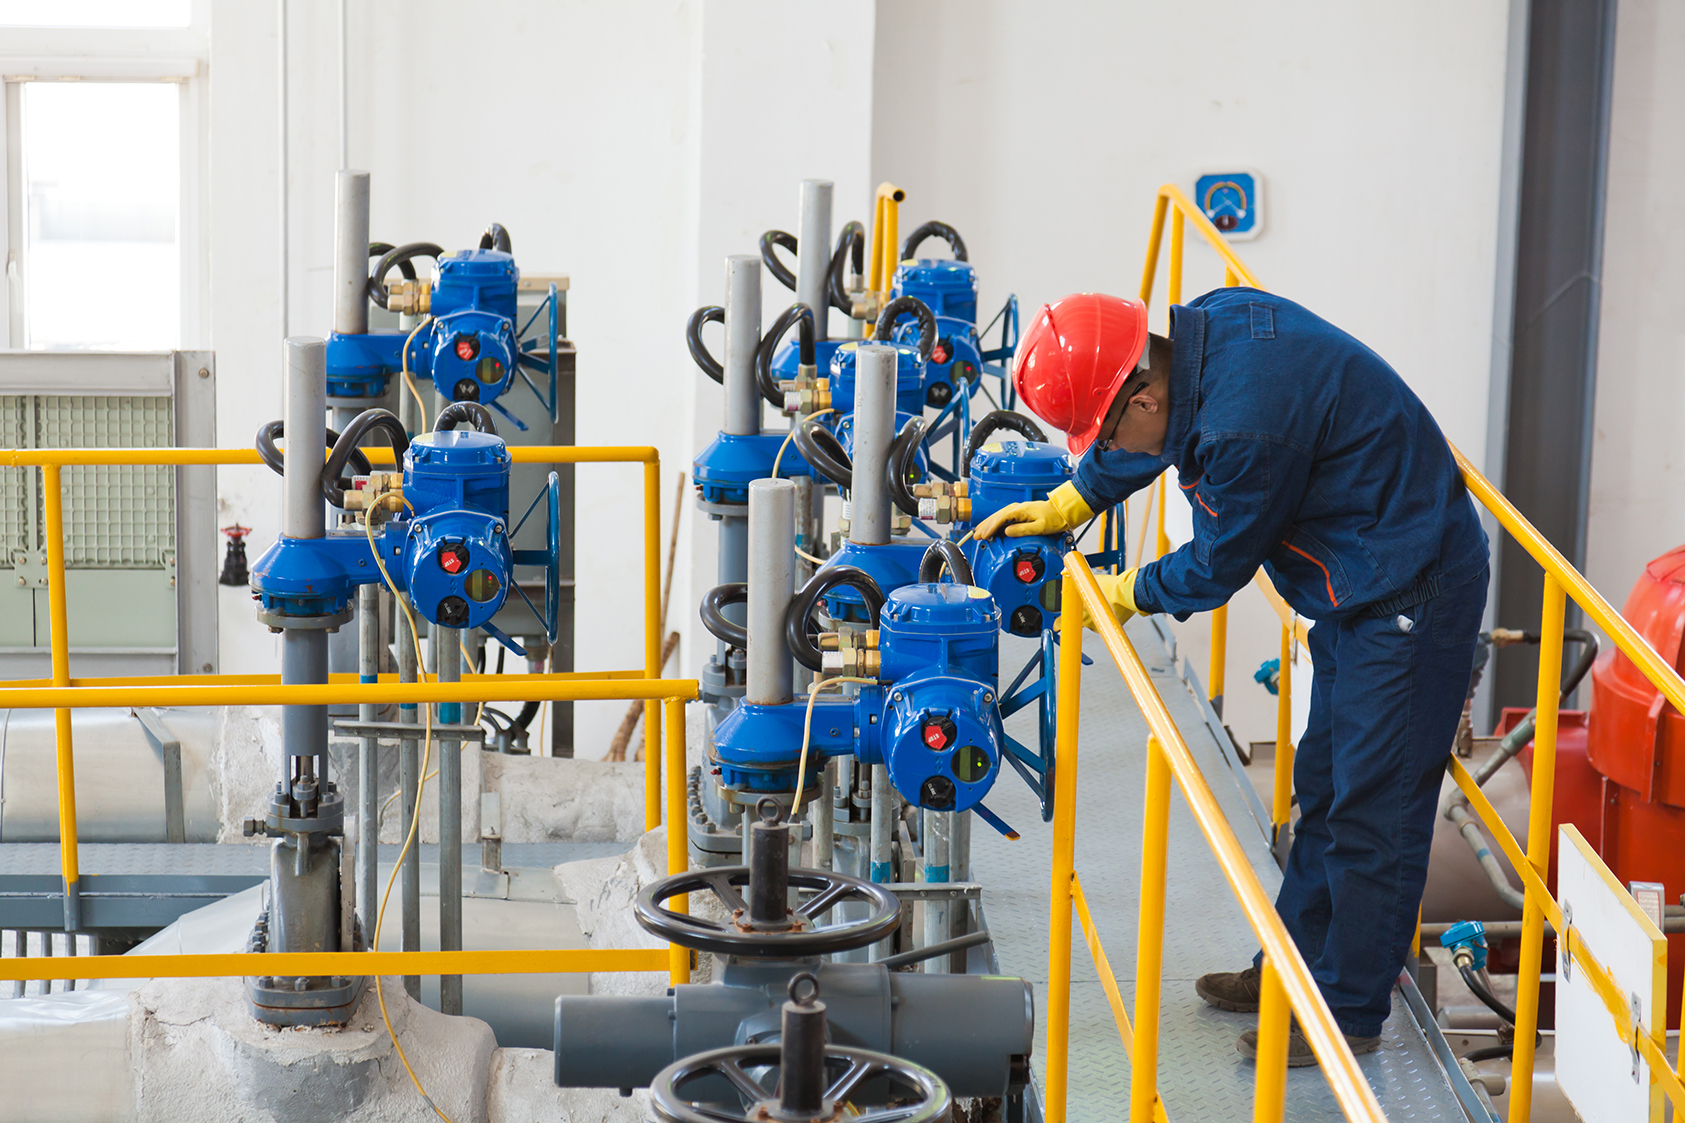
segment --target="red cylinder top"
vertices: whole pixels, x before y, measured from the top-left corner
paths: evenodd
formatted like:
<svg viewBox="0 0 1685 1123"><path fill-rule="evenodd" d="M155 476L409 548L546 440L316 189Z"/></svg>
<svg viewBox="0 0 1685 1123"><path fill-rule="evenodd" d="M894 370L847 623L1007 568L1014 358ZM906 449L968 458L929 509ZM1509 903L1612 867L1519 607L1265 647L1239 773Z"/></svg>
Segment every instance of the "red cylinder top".
<svg viewBox="0 0 1685 1123"><path fill-rule="evenodd" d="M1685 808L1685 721L1624 653L1613 647L1599 658L1592 672L1592 700L1587 750L1592 765L1610 780L1639 793L1643 798ZM1681 546L1652 561L1635 585L1623 609L1624 619L1676 670L1681 669L1682 640L1685 636L1685 546Z"/></svg>

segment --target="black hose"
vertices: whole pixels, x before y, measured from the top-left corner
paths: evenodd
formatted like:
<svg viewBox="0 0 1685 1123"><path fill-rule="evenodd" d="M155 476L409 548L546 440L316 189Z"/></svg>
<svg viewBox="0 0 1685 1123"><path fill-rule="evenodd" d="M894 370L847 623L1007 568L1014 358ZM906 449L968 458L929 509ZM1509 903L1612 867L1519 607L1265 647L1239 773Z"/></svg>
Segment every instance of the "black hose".
<svg viewBox="0 0 1685 1123"><path fill-rule="evenodd" d="M276 420L260 426L255 439L255 446L263 462L276 474L284 477L284 456L275 443L277 439L284 439L284 420ZM337 506L343 506L343 488L350 486L350 481L329 476L325 465L322 476L324 497ZM358 474L366 474L373 469L364 454L353 447L346 462L340 465L341 472L347 464ZM340 433L330 428L325 428L326 445L330 449L335 448L342 438Z"/></svg>
<svg viewBox="0 0 1685 1123"><path fill-rule="evenodd" d="M852 315L853 309L852 299L848 294L843 267L852 250L853 275L863 275L865 237L863 225L857 221L850 221L844 225L838 239L827 272L830 303L846 315Z"/></svg>
<svg viewBox="0 0 1685 1123"><path fill-rule="evenodd" d="M740 649L746 649L748 642L746 627L727 619L721 610L729 605L747 602L748 588L745 582L723 584L712 588L705 593L700 604L700 615L703 623L710 633L730 646Z"/></svg>
<svg viewBox="0 0 1685 1123"><path fill-rule="evenodd" d="M724 323L725 315L723 307L715 305L698 308L688 319L686 329L686 340L690 355L702 371L716 383L723 385L723 365L708 351L701 334L703 325L710 322Z"/></svg>
<svg viewBox="0 0 1685 1123"><path fill-rule="evenodd" d="M844 491L852 491L852 465L851 458L834 434L812 417L798 422L793 432L792 440L798 451L809 465L834 482Z"/></svg>
<svg viewBox="0 0 1685 1123"><path fill-rule="evenodd" d="M909 488L914 474L914 458L922 442L928 424L923 418L913 418L908 421L892 443L888 453L886 479L891 499L902 512L913 518L918 518L918 501Z"/></svg>
<svg viewBox="0 0 1685 1123"><path fill-rule="evenodd" d="M896 319L904 315L913 315L917 317L920 327L918 348L921 362L928 361L934 347L937 335L935 315L928 305L916 297L903 295L890 301L881 312L874 331L875 340L885 343L891 342Z"/></svg>
<svg viewBox="0 0 1685 1123"><path fill-rule="evenodd" d="M1584 629L1566 629L1563 634L1565 643L1576 642L1581 645L1579 655L1562 682L1561 697L1565 701L1578 687L1597 659L1599 652L1599 640L1596 634Z"/></svg>
<svg viewBox="0 0 1685 1123"><path fill-rule="evenodd" d="M773 277L794 293L797 287L797 278L778 258L775 252L775 247L781 247L794 255L799 253L797 239L789 233L777 230L768 230L760 238L760 249L762 260Z"/></svg>
<svg viewBox="0 0 1685 1123"><path fill-rule="evenodd" d="M369 258L376 258L388 252L392 251L395 247L389 243L379 242L370 242L369 247ZM414 280L418 277L413 266L407 259L397 264L401 274L406 280Z"/></svg>
<svg viewBox="0 0 1685 1123"><path fill-rule="evenodd" d="M437 244L425 242L413 242L387 251L378 260L368 280L369 297L382 309L389 307L384 278L391 269L417 257L431 257L436 260L446 252Z"/></svg>
<svg viewBox="0 0 1685 1123"><path fill-rule="evenodd" d="M970 585L974 582L973 571L959 546L949 540L937 540L928 547L921 560L918 572L918 582L925 583L938 581L944 566L957 584Z"/></svg>
<svg viewBox="0 0 1685 1123"><path fill-rule="evenodd" d="M512 729L518 729L525 732L529 727L530 723L538 714L541 704L537 701L527 701L512 722Z"/></svg>
<svg viewBox="0 0 1685 1123"><path fill-rule="evenodd" d="M1464 1055L1463 1059L1473 1062L1495 1059L1510 1059L1513 1054L1513 1045L1495 1045L1473 1050Z"/></svg>
<svg viewBox="0 0 1685 1123"><path fill-rule="evenodd" d="M451 431L461 424L468 424L481 433L497 435L497 429L494 417L486 407L477 402L469 401L456 401L446 406L436 418L434 432Z"/></svg>
<svg viewBox="0 0 1685 1123"><path fill-rule="evenodd" d="M348 465L361 466L359 474L367 474L370 470L369 463L357 447L371 429L380 429L386 433L394 454L395 465L401 468L403 455L409 446L409 438L400 420L388 410L376 408L359 413L347 426L343 434L334 440L322 472L322 491L335 507L344 507L343 489L351 487L351 481L341 476Z"/></svg>
<svg viewBox="0 0 1685 1123"><path fill-rule="evenodd" d="M975 424L965 446L961 467L961 478L969 476L971 460L975 453L992 434L1003 429L1016 432L1033 442L1047 442L1047 435L1035 421L1024 414L1008 410L995 410L986 415Z"/></svg>
<svg viewBox="0 0 1685 1123"><path fill-rule="evenodd" d="M792 326L799 326L799 363L811 367L815 362L815 319L813 311L805 303L797 302L785 309L774 322L757 349L756 364L757 382L764 399L776 409L782 412L784 407L784 396L772 369L773 356L779 343Z"/></svg>
<svg viewBox="0 0 1685 1123"><path fill-rule="evenodd" d="M913 230L904 242L900 260L904 261L913 259L916 250L923 241L932 236L939 237L948 243L956 260L962 262L968 261L968 253L963 239L953 227L943 222L933 220L926 222Z"/></svg>
<svg viewBox="0 0 1685 1123"><path fill-rule="evenodd" d="M849 586L860 593L869 611L871 628L878 629L885 598L879 586L869 574L854 566L838 565L819 570L793 597L786 614L786 637L793 657L811 670L822 671L822 654L807 630L809 619L814 608L825 593L839 586Z"/></svg>
<svg viewBox="0 0 1685 1123"><path fill-rule="evenodd" d="M1466 986L1480 1001L1505 1021L1512 1025L1516 1022L1517 1013L1493 995L1468 964L1459 964L1459 972Z"/></svg>
<svg viewBox="0 0 1685 1123"><path fill-rule="evenodd" d="M511 239L505 227L494 221L482 235L479 244L479 249L493 249L506 253L512 253Z"/></svg>

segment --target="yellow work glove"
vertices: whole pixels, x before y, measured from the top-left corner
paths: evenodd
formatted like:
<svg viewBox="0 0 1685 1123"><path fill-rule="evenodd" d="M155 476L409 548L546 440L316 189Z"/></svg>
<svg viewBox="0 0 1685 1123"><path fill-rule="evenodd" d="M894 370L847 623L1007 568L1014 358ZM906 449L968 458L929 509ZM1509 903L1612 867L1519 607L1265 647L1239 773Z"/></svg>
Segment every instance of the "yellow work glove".
<svg viewBox="0 0 1685 1123"><path fill-rule="evenodd" d="M1096 583L1120 626L1139 612L1134 597L1134 588L1139 570L1132 568L1120 575L1100 574L1095 576ZM1085 602L1084 627L1093 630L1098 630Z"/></svg>
<svg viewBox="0 0 1685 1123"><path fill-rule="evenodd" d="M1047 501L1032 501L1014 504L1002 509L980 524L973 533L973 537L982 540L991 539L1004 525L1006 536L1013 537L1053 534L1069 530L1092 519L1095 515L1073 484L1068 481L1051 492Z"/></svg>

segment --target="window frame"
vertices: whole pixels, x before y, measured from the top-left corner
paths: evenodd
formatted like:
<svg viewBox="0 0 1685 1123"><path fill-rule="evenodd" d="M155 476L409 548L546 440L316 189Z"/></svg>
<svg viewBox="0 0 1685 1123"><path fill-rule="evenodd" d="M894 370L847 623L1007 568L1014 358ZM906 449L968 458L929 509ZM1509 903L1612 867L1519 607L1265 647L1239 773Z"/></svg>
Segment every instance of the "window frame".
<svg viewBox="0 0 1685 1123"><path fill-rule="evenodd" d="M23 226L24 189L21 144L22 86L32 81L133 82L174 82L180 88L178 240L181 318L177 350L205 349L209 347L208 144L209 0L193 0L190 27L169 29L0 27L0 79L4 85L4 112L0 119L0 211L6 218L0 229L0 262L4 263L6 314L0 321L0 346L17 351L25 346L26 295Z"/></svg>

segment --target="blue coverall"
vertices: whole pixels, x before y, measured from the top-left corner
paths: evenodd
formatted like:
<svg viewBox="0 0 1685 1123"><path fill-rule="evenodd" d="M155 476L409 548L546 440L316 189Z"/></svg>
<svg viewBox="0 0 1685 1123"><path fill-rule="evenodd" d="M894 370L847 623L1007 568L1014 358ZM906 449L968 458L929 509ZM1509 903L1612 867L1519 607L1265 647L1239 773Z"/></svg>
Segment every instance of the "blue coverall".
<svg viewBox="0 0 1685 1123"><path fill-rule="evenodd" d="M1293 769L1301 814L1276 905L1343 1030L1351 1036L1377 1036L1390 1009L1390 992L1410 948L1425 879L1441 781L1469 684L1488 583L1488 544L1445 438L1424 405L1390 366L1366 346L1293 302L1250 288L1223 288L1171 309L1172 358L1168 433L1161 457L1092 448L1079 463L1074 484L1094 511L1114 505L1174 465L1193 512L1194 540L1140 570L1133 593L1141 612L1167 612L1179 618L1224 604L1263 566L1289 606L1317 622L1308 635L1314 668L1310 714Z"/></svg>

